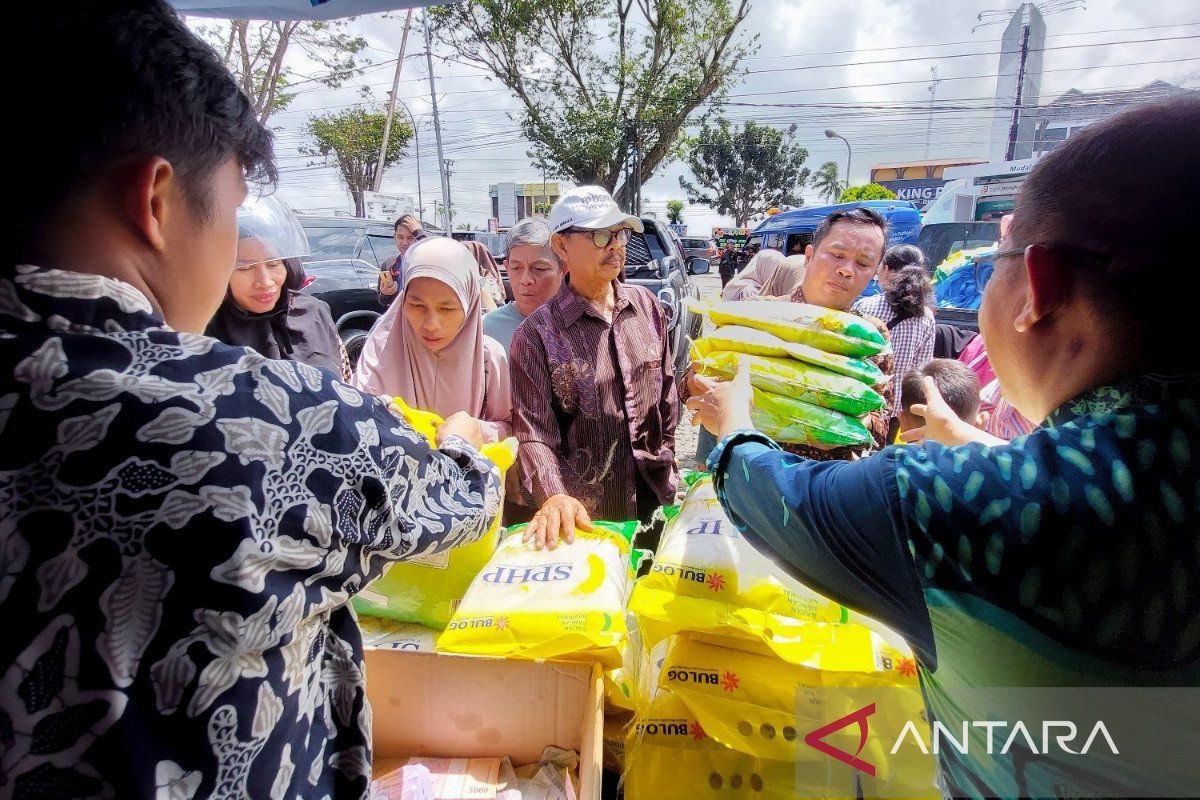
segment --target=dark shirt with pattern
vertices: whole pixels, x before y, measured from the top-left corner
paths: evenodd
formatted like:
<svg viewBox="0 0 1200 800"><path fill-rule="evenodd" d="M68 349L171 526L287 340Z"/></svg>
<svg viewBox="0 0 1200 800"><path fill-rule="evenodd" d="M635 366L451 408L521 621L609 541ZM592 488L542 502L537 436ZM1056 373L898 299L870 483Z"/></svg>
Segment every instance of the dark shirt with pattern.
<svg viewBox="0 0 1200 800"><path fill-rule="evenodd" d="M660 302L645 289L614 282L615 304L611 325L594 306L565 283L559 292L517 327L510 348L515 434L520 444L519 458L523 503L537 508L550 496L563 493L579 500L595 518L622 520L639 518L639 509L673 502L678 480L674 457L674 437L678 411L668 324Z"/></svg>
<svg viewBox="0 0 1200 800"><path fill-rule="evenodd" d="M1093 389L1062 405L1037 429L1004 445L896 446L855 462L817 463L785 454L757 431L738 431L716 445L708 461L722 506L752 545L773 556L783 570L833 599L886 623L910 642L916 654L931 718L980 720L996 709L970 706L985 699L955 691L957 687L1197 686L1200 678L1200 376L1145 375ZM946 797L1076 796L1060 793L1085 766L1043 762L1033 769L1020 748L1000 757L942 747L940 757ZM1125 785L1122 790L1093 792L1083 796L1129 796L1146 788ZM1118 783L1133 777L1118 764L1110 778Z"/></svg>
<svg viewBox="0 0 1200 800"><path fill-rule="evenodd" d="M500 504L496 468L457 437L436 451L378 400L337 381L331 372L171 329L142 293L126 283L92 275L22 266L0 280L0 615L0 796L154 798L366 798L371 771L371 713L365 697L361 637L349 599L393 562L468 543L481 536Z"/></svg>

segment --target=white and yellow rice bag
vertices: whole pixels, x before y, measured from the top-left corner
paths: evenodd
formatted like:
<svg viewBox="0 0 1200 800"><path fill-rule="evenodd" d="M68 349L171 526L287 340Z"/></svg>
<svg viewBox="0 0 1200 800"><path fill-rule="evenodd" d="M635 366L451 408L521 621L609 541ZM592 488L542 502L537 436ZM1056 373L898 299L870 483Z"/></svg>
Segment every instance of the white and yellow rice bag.
<svg viewBox="0 0 1200 800"><path fill-rule="evenodd" d="M593 532L577 530L574 543L540 551L521 541L525 525L512 528L482 571L473 580L437 645L439 651L516 658L597 661L610 670L622 666L622 649L627 639L626 608L631 583L630 540L637 523L596 522Z"/></svg>

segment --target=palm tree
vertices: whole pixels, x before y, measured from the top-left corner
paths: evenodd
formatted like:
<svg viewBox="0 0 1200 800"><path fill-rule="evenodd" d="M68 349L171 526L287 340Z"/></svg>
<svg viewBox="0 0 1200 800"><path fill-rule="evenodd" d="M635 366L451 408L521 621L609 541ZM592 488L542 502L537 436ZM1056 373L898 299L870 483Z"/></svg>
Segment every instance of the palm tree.
<svg viewBox="0 0 1200 800"><path fill-rule="evenodd" d="M813 174L813 187L817 190L818 194L828 202L836 202L845 187L839 178L837 163L830 161L825 163Z"/></svg>

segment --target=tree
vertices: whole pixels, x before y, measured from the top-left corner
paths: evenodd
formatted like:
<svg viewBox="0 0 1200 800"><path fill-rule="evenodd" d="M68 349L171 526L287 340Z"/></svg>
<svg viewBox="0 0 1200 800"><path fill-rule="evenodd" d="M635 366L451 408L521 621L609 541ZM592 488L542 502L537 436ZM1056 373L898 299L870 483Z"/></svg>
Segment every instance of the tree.
<svg viewBox="0 0 1200 800"><path fill-rule="evenodd" d="M844 190L839 198L839 202L851 202L867 200L880 200L895 199L897 196L895 192L877 183L873 183L864 185L849 187Z"/></svg>
<svg viewBox="0 0 1200 800"><path fill-rule="evenodd" d="M452 230L453 219L456 215L451 205L448 216L445 207L441 201L435 201L435 219L439 227L448 232Z"/></svg>
<svg viewBox="0 0 1200 800"><path fill-rule="evenodd" d="M839 177L838 165L834 162L830 161L824 163L813 175L813 188L817 191L819 196L831 203L835 202L845 188Z"/></svg>
<svg viewBox="0 0 1200 800"><path fill-rule="evenodd" d="M545 201L539 201L534 203L534 213L538 215L548 216L552 208L552 204Z"/></svg>
<svg viewBox="0 0 1200 800"><path fill-rule="evenodd" d="M670 223L679 225L683 224L683 210L685 206L684 200L672 199L667 202L667 212Z"/></svg>
<svg viewBox="0 0 1200 800"><path fill-rule="evenodd" d="M299 48L308 58L318 63L327 72L301 80L336 89L359 71L358 55L367 45L366 39L344 32L350 18L330 21L264 21L236 20L197 27L197 31L222 58L253 105L260 122L265 123L272 114L287 107L297 94L288 90L295 73L285 63L285 57L292 45Z"/></svg>
<svg viewBox="0 0 1200 800"><path fill-rule="evenodd" d="M783 131L749 121L739 130L724 119L719 119L715 127L704 123L698 136L688 143L686 161L695 178L695 184L680 176L679 182L691 201L711 206L719 213L734 216L737 227L744 227L751 217L764 214L770 207L801 203L800 191L809 179L810 172L804 165L808 155L807 150L794 144L795 125Z"/></svg>
<svg viewBox="0 0 1200 800"><path fill-rule="evenodd" d="M729 81L753 49L754 38L744 41L735 35L750 11L750 0L635 0L597 0L472 0L430 8L438 37L457 57L486 69L514 93L522 108L518 118L524 135L534 145L528 156L548 175L580 184L599 184L610 191L624 205L628 188L621 184L629 141L636 140L640 156L637 179L644 184L664 162L676 156L685 123L699 105L720 100Z"/></svg>
<svg viewBox="0 0 1200 800"><path fill-rule="evenodd" d="M376 172L380 168L379 157L386 114L361 108L351 108L340 112L317 116L310 119L305 127L311 142L299 148L303 155L323 158L326 164L332 156L335 161L341 176L354 201L357 216L365 216L364 191L372 187ZM413 136L413 131L410 125L394 119L390 133L384 168L396 162Z"/></svg>

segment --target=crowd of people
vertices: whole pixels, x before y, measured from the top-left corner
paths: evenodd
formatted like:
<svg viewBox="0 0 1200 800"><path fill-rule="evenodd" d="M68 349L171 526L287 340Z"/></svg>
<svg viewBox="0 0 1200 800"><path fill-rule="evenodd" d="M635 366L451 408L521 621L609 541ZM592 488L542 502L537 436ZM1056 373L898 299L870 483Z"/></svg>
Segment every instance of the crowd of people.
<svg viewBox="0 0 1200 800"><path fill-rule="evenodd" d="M623 281L626 244L643 225L594 185L567 191L547 217L524 220L510 230L507 266L512 302L487 249L428 234L414 216L396 220L397 258L381 266L378 294L386 308L352 371L327 308L304 293L303 232L280 202L251 197L247 184L276 179L272 137L225 68L163 2L81 4L69 14L21 9L22 36L53 44L85 62L70 106L37 74L15 84L15 104L38 123L19 127L14 182L24 190L0 283L0 606L7 624L0 648L3 784L18 795L67 789L79 796L365 797L371 769L370 712L365 699L361 636L348 600L393 562L474 542L497 516L531 520L526 536L537 547L567 546L596 519L643 519L678 496L675 436L683 400L714 439L702 454L726 512L749 541L815 590L891 625L913 645L933 714L954 703L947 686L1073 685L1088 681L1195 686L1200 675L1200 419L1197 350L1183 306L1156 288L1181 277L1192 236L1187 204L1166 202L1197 185L1199 102L1187 98L1144 107L1088 128L1041 161L1024 184L979 315L983 338L965 360L935 359L928 273L916 249L887 247L887 222L867 208L840 209L822 222L803 253L752 252L723 282L733 299L775 298L863 314L893 345L881 358L886 406L866 420L875 441L860 448L779 447L750 424L750 380L675 374L665 312L655 296ZM962 756L942 758L947 793L1006 795L1015 784L1013 760ZM520 445L505 507L497 470L477 448L512 434ZM391 398L444 417L433 446L401 422ZM1004 402L1015 439L988 433ZM858 299L876 276L883 292Z"/></svg>

